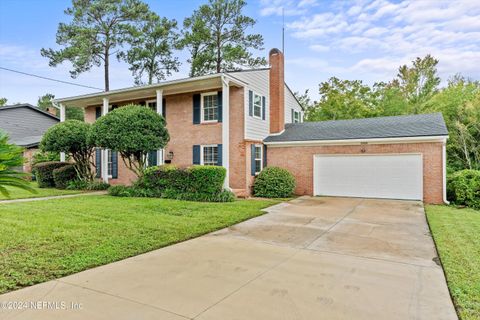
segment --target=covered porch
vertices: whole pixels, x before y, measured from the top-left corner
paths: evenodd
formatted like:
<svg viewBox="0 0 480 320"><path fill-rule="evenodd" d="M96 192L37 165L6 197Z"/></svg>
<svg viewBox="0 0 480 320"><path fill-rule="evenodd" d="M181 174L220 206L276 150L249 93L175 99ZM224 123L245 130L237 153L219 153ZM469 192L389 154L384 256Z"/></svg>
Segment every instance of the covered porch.
<svg viewBox="0 0 480 320"><path fill-rule="evenodd" d="M229 100L230 86L245 87L245 83L226 74L221 73L199 77L168 81L157 84L115 90L79 96L57 99L54 101L60 109L60 120L65 122L65 109L71 107L83 108L86 112L85 117L85 122L94 123L97 117L105 115L114 108L133 103L144 105L151 108L158 113L166 117L166 98L215 90L223 92L221 99L223 117L223 121L217 125L222 127L218 133L222 144L227 147L222 148L221 156L223 160L222 165L227 169L227 177L224 186L229 187L229 150L228 146L229 136L229 114L230 104ZM97 157L100 164L101 179L105 182L109 183L112 178L109 168L112 161L109 161L109 150L102 149ZM160 148L155 154L152 165L161 165L168 161L169 153ZM65 162L65 155L61 154L61 160ZM97 112L87 112L93 109ZM179 121L175 121L176 126Z"/></svg>

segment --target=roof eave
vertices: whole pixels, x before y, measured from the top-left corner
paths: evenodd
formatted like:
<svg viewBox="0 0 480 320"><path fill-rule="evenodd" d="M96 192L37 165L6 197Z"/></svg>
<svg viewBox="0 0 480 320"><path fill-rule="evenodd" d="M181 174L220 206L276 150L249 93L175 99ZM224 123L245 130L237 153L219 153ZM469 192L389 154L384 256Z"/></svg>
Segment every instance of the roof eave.
<svg viewBox="0 0 480 320"><path fill-rule="evenodd" d="M346 145L369 144L384 144L407 143L435 142L445 142L448 138L448 134L446 135L435 135L421 136L399 137L368 138L343 139L331 140L312 140L290 141L264 141L264 144L274 147L276 146L280 147L289 146L305 146L328 145Z"/></svg>

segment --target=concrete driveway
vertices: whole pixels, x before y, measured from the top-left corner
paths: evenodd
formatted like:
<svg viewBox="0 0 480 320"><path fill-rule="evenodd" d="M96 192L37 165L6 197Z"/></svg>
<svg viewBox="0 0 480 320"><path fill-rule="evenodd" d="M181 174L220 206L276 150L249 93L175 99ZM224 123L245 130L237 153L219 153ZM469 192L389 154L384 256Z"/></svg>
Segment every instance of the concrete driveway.
<svg viewBox="0 0 480 320"><path fill-rule="evenodd" d="M315 198L303 197L270 208L268 214L211 234L149 253L0 296L0 301L40 301L44 303L42 310L32 310L32 306L22 311L0 310L0 319L216 319L220 320L253 319L457 319L449 294L442 270L436 263L436 253L425 218L421 202L343 198ZM65 308L45 305L46 302L64 303Z"/></svg>

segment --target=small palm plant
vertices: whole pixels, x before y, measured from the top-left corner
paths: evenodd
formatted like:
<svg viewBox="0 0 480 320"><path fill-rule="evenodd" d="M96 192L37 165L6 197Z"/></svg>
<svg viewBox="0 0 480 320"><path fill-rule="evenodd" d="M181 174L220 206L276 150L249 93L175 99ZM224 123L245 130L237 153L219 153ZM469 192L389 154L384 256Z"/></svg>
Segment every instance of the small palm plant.
<svg viewBox="0 0 480 320"><path fill-rule="evenodd" d="M4 133L0 132L0 193L7 197L10 196L6 186L19 188L33 192L37 192L30 186L29 182L23 179L26 175L26 174L14 170L15 167L23 166L24 161L22 148L8 142L8 136Z"/></svg>

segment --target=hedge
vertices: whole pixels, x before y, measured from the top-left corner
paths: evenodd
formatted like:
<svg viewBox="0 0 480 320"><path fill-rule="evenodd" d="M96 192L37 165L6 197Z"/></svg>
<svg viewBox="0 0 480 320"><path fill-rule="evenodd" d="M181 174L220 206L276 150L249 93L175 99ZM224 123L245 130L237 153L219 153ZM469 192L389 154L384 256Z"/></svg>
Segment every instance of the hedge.
<svg viewBox="0 0 480 320"><path fill-rule="evenodd" d="M223 184L226 174L226 169L218 166L193 166L185 169L181 169L171 165L164 165L148 168L145 172L143 177L139 179L135 185L131 187L119 186L109 188L109 194L115 196L156 197L184 200L212 202L226 202L233 201L235 197L231 192L223 190Z"/></svg>
<svg viewBox="0 0 480 320"><path fill-rule="evenodd" d="M480 170L468 170L462 170L454 173L448 177L447 186L447 196L450 201L457 205L464 205L476 209L480 209Z"/></svg>
<svg viewBox="0 0 480 320"><path fill-rule="evenodd" d="M33 167L39 187L42 188L55 187L55 183L53 175L54 170L65 166L72 165L64 162L54 161L50 162L45 162L37 164Z"/></svg>
<svg viewBox="0 0 480 320"><path fill-rule="evenodd" d="M77 179L78 177L74 164L70 164L53 170L53 176L55 187L59 189L66 189L70 182Z"/></svg>
<svg viewBox="0 0 480 320"><path fill-rule="evenodd" d="M282 168L276 167L268 167L263 169L255 179L254 183L253 188L254 195L258 197L275 198L282 198L291 196L293 194L295 187L295 180L292 174L287 170Z"/></svg>

